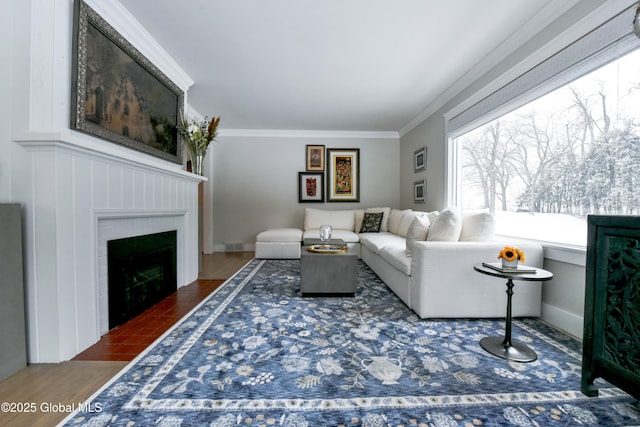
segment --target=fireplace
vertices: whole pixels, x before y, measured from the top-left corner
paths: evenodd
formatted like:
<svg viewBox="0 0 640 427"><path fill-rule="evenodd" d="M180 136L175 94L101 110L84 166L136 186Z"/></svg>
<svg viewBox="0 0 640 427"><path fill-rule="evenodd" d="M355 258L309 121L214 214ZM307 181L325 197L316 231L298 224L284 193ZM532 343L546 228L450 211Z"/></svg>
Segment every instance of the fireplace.
<svg viewBox="0 0 640 427"><path fill-rule="evenodd" d="M126 322L176 291L177 285L176 263L177 259L177 230L170 231L107 241L109 329L112 329Z"/></svg>

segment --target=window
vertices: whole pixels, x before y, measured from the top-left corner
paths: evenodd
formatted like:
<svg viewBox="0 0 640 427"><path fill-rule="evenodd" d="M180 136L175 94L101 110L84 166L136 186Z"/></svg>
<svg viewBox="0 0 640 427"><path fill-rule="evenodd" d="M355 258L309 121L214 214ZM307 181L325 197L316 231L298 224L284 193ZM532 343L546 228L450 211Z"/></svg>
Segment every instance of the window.
<svg viewBox="0 0 640 427"><path fill-rule="evenodd" d="M585 246L587 234L586 214L640 214L640 102L640 40L626 37L623 43L616 39L603 50L601 46L587 51L588 55L561 69L563 51L550 59L553 78L530 85L525 92L517 93L508 85L449 121L451 150L453 157L451 180L456 183L451 202L466 209L487 208L496 213L498 226L497 233L565 244ZM533 78L526 73L511 85L522 89L522 81ZM484 114L479 113L492 103L496 105ZM576 44L569 47L586 50ZM531 71L540 76L540 69Z"/></svg>

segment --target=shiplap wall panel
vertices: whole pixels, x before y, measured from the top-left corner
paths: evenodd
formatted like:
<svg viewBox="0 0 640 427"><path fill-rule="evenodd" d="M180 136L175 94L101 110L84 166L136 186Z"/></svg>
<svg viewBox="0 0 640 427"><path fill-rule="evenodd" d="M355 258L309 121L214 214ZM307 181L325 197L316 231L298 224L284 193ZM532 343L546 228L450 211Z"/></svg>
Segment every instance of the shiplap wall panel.
<svg viewBox="0 0 640 427"><path fill-rule="evenodd" d="M97 306L96 272L94 267L96 255L94 249L96 244L93 232L95 226L93 216L88 214L88 205L92 199L92 163L83 158L75 158L73 183L74 193L74 237L75 244L74 258L76 262L76 269L75 273L76 289L77 318L84 321L76 321L77 348L83 348L89 346L96 333L98 325L97 320L92 320Z"/></svg>
<svg viewBox="0 0 640 427"><path fill-rule="evenodd" d="M109 188L107 166L103 160L92 160L92 172L89 178L93 185L91 197L92 199L92 205L94 209L108 209L108 200L109 196L107 189Z"/></svg>
<svg viewBox="0 0 640 427"><path fill-rule="evenodd" d="M122 209L134 209L134 184L135 186L134 177L134 172L131 168L127 167L123 167L122 174Z"/></svg>
<svg viewBox="0 0 640 427"><path fill-rule="evenodd" d="M76 331L77 311L79 304L75 278L76 266L76 259L72 256L75 245L78 241L77 236L74 232L75 228L74 217L73 165L74 159L67 153L58 151L55 155L55 166L54 173L56 209L56 257L57 282L58 286L57 295L59 307L59 344L63 357L68 358L72 357L71 351L66 349L75 348L77 333L66 333L66 331Z"/></svg>
<svg viewBox="0 0 640 427"><path fill-rule="evenodd" d="M55 210L56 206L55 196L56 192L54 175L55 165L55 158L54 153L37 151L32 156L32 170L38 172L34 174L32 187L33 213L33 227L34 243L33 248L34 268L33 275L37 285L37 289L30 289L34 298L35 306L28 313L35 311L38 317L37 322L38 329L37 334L33 339L38 340L38 347L41 352L45 349L59 355L60 342L58 293L57 284L57 256L56 245L57 235Z"/></svg>

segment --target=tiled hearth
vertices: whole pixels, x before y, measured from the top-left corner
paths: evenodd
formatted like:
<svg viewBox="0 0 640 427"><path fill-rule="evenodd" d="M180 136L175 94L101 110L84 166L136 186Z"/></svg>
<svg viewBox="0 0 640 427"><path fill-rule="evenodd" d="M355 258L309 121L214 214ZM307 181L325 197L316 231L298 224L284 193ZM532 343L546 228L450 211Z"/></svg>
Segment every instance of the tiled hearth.
<svg viewBox="0 0 640 427"><path fill-rule="evenodd" d="M73 360L131 361L173 325L196 306L225 281L223 280L198 280L192 284L180 288L171 295L133 319L103 335L97 343L76 356Z"/></svg>

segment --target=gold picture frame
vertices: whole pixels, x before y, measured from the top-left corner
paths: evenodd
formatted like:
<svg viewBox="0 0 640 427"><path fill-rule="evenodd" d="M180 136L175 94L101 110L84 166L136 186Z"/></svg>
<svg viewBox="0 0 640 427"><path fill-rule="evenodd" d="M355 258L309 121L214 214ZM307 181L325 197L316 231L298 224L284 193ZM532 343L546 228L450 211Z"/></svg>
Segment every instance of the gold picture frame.
<svg viewBox="0 0 640 427"><path fill-rule="evenodd" d="M359 183L359 149L327 149L327 156L328 167L327 174L327 202L359 202L359 196L360 192Z"/></svg>
<svg viewBox="0 0 640 427"><path fill-rule="evenodd" d="M325 145L306 145L306 171L325 171Z"/></svg>

